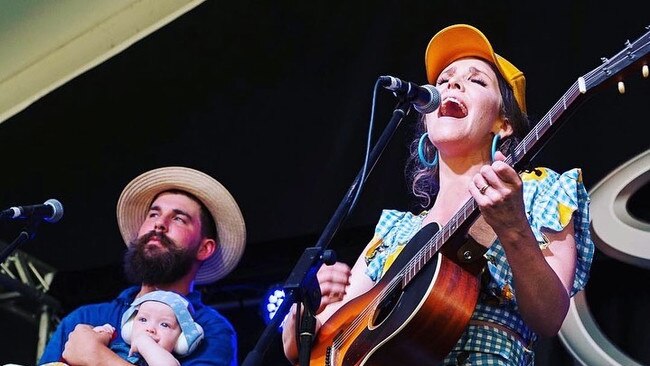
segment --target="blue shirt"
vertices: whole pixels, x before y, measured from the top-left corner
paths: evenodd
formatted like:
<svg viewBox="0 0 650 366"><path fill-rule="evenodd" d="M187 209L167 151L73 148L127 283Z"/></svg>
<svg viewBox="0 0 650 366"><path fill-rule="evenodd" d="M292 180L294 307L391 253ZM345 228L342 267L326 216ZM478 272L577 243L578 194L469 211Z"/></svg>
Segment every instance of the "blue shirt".
<svg viewBox="0 0 650 366"><path fill-rule="evenodd" d="M181 365L200 365L237 366L237 344L236 333L230 322L214 309L202 304L200 292L194 291L185 296L195 309L194 320L201 325L205 333L205 337L194 351L185 357L179 359ZM99 326L107 323L116 328L117 336L116 342L124 342L121 337L120 327L122 315L133 301L140 290L138 285L125 290L116 298L110 302L82 306L67 315L61 322L51 337L38 364L61 361L64 346L69 334L77 324L87 324L91 326Z"/></svg>

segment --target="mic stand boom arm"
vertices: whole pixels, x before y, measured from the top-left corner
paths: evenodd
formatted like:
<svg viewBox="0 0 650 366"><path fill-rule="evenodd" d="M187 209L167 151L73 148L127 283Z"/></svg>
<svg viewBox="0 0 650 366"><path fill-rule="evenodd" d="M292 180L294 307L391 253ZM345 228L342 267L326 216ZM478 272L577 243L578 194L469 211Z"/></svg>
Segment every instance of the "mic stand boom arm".
<svg viewBox="0 0 650 366"><path fill-rule="evenodd" d="M4 249L0 255L0 263L4 263L4 262L19 245L26 241L35 237L35 232L40 220L36 218L30 219L25 228L23 228L19 234L14 240L11 244L4 248Z"/></svg>
<svg viewBox="0 0 650 366"><path fill-rule="evenodd" d="M277 334L277 330L294 302L301 303L306 307L304 314L308 317L301 320L302 325L299 330L301 340L299 350L299 364L303 366L309 365L309 356L311 352L311 340L313 342L315 322L314 316L320 304L320 291L316 277L316 273L323 263L333 263L333 254L327 248L331 240L351 210L358 192L377 162L403 119L409 113L410 101L403 96L394 110L391 118L369 155L367 169L362 169L358 174L319 238L315 247L307 248L292 271L284 285L285 298L274 316L263 332L254 349L249 353L244 361L243 366L251 366L260 365L264 354Z"/></svg>

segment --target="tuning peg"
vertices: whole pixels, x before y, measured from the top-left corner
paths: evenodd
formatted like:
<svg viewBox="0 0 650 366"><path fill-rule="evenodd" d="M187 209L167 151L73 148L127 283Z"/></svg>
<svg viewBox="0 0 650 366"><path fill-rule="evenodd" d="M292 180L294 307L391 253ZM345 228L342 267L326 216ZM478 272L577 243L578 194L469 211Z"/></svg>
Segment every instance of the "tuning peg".
<svg viewBox="0 0 650 366"><path fill-rule="evenodd" d="M642 74L644 78L648 78L649 74L650 74L648 65L646 64L647 65L643 65L642 70Z"/></svg>
<svg viewBox="0 0 650 366"><path fill-rule="evenodd" d="M619 81L618 84L618 91L620 94L624 94L625 92L625 85L623 81Z"/></svg>

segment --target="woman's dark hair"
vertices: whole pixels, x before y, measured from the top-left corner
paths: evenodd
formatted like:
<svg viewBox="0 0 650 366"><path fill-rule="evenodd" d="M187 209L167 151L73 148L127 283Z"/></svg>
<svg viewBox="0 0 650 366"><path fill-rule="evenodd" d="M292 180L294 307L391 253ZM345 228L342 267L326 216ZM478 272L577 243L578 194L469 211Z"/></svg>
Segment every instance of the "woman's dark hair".
<svg viewBox="0 0 650 366"><path fill-rule="evenodd" d="M438 192L438 167L437 165L432 168L425 167L419 160L418 153L418 143L420 138L426 131L424 120L424 115L421 115L416 124L413 139L409 147L410 154L407 160L405 173L413 193L421 207L429 207L432 203L432 197ZM500 141L498 149L507 155L526 135L530 129L530 122L527 115L522 111L516 100L511 87L493 64L489 63L491 67L497 76L498 84L502 98L501 113L507 119L513 130L512 134ZM433 145L425 138L425 155L432 158L438 152Z"/></svg>

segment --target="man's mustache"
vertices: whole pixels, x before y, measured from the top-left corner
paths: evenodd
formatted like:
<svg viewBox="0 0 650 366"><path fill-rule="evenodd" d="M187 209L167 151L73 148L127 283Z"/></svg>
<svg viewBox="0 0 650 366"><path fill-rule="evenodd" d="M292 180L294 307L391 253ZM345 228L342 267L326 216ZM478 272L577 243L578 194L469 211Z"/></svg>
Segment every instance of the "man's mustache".
<svg viewBox="0 0 650 366"><path fill-rule="evenodd" d="M171 249L176 248L176 246L172 239L171 239L164 233L153 230L143 235L138 239L138 243L143 245L153 238L158 239L165 248Z"/></svg>

